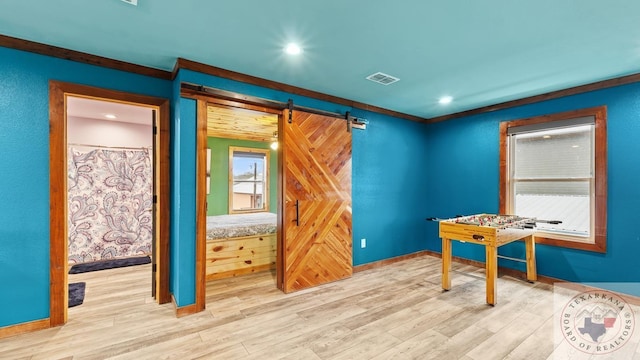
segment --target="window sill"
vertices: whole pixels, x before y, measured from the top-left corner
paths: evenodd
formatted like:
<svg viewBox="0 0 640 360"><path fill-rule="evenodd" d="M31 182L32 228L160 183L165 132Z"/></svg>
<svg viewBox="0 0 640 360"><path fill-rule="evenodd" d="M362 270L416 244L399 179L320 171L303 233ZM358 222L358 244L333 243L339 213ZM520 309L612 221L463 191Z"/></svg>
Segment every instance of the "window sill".
<svg viewBox="0 0 640 360"><path fill-rule="evenodd" d="M542 233L540 234L534 234L536 244L540 244L561 247L601 253L606 253L606 246L602 245L606 243L603 236L600 242L597 236L595 243L586 243L586 242L570 240L566 238L561 239L552 237L552 234L546 233Z"/></svg>

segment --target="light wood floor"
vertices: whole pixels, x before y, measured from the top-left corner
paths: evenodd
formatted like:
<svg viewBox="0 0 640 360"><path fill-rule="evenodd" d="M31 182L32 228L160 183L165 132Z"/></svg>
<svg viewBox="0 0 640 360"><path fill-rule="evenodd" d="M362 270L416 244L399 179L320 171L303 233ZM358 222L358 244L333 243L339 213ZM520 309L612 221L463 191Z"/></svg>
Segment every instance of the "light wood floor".
<svg viewBox="0 0 640 360"><path fill-rule="evenodd" d="M0 359L334 359L554 359L554 311L552 286L539 283L532 284L504 276L498 280L498 303L494 308L485 304L483 269L454 263L453 289L442 293L440 286L440 258L425 256L358 273L349 279L286 295L276 289L274 275L269 272L210 282L207 287L207 311L178 319L171 304L157 306L150 297L150 265L110 270L70 276L70 282L87 281L85 304L69 309L69 322L64 326L0 340ZM640 359L640 348L634 342L627 358Z"/></svg>

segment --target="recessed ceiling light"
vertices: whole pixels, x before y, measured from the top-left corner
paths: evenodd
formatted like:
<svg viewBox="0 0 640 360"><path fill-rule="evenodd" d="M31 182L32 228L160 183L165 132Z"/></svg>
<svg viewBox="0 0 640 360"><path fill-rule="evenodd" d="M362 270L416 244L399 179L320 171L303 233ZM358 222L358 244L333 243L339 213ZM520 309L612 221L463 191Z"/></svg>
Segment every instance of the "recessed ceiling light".
<svg viewBox="0 0 640 360"><path fill-rule="evenodd" d="M544 139L548 139L552 137L549 135L544 135L543 137Z"/></svg>
<svg viewBox="0 0 640 360"><path fill-rule="evenodd" d="M445 105L451 103L453 99L453 97L449 96L444 96L440 98L438 102L443 105Z"/></svg>
<svg viewBox="0 0 640 360"><path fill-rule="evenodd" d="M572 145L572 148L579 148L579 145Z"/></svg>
<svg viewBox="0 0 640 360"><path fill-rule="evenodd" d="M104 117L108 119L116 119L117 117L116 115L112 114L104 114Z"/></svg>
<svg viewBox="0 0 640 360"><path fill-rule="evenodd" d="M292 55L299 55L302 51L302 50L299 45L298 45L294 43L289 43L284 49L287 54Z"/></svg>

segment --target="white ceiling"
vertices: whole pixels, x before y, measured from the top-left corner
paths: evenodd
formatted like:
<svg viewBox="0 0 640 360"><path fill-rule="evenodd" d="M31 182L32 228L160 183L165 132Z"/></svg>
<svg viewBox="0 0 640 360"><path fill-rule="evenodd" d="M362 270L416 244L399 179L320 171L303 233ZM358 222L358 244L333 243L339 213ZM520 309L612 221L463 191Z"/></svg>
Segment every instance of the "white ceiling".
<svg viewBox="0 0 640 360"><path fill-rule="evenodd" d="M284 0L244 0L222 1L200 0L140 0L135 7L119 0L0 0L0 34L170 71L179 57L392 110L427 118L458 112L640 72L640 0L491 0L473 1L439 0L330 0L318 1ZM365 77L378 71L400 78L396 83L386 86L367 81ZM282 49L290 42L298 42L303 48L302 54L295 57L287 56ZM454 98L449 105L440 105L437 100L446 94Z"/></svg>
<svg viewBox="0 0 640 360"><path fill-rule="evenodd" d="M67 97L67 116L102 120L109 121L116 121L152 126L152 109L147 107L137 106L121 103L104 101L92 99L76 97ZM116 119L110 119L104 116L108 114L115 115Z"/></svg>

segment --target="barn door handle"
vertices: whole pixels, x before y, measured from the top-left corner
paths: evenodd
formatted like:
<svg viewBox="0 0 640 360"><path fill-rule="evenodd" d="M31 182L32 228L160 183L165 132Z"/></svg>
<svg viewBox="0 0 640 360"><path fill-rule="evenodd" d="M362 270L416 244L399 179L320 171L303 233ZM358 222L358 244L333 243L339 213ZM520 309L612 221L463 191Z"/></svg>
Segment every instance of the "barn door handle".
<svg viewBox="0 0 640 360"><path fill-rule="evenodd" d="M296 200L295 204L296 212L296 216L295 223L296 221L296 226L299 226L299 200Z"/></svg>

